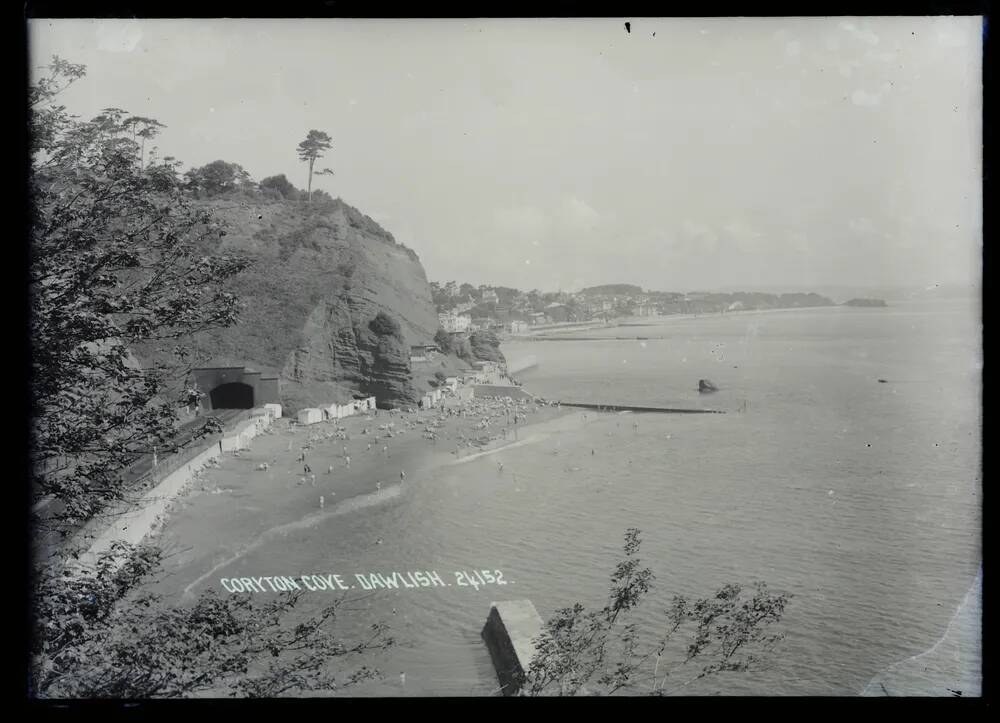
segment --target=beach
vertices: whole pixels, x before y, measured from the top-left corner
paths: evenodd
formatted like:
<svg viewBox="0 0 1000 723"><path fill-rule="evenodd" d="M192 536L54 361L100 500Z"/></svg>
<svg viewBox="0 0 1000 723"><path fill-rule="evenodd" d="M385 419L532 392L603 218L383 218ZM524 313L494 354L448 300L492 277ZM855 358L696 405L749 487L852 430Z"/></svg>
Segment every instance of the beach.
<svg viewBox="0 0 1000 723"><path fill-rule="evenodd" d="M146 541L155 541L169 554L169 584L160 591L189 599L209 583L214 573L269 540L355 510L390 503L418 480L433 477L438 470L532 440L534 432L548 422L575 412L529 399L491 397L449 397L441 407L414 411L386 410L303 426L287 418L277 419L267 432L253 440L251 449L227 454L201 472L173 504L163 525Z"/></svg>

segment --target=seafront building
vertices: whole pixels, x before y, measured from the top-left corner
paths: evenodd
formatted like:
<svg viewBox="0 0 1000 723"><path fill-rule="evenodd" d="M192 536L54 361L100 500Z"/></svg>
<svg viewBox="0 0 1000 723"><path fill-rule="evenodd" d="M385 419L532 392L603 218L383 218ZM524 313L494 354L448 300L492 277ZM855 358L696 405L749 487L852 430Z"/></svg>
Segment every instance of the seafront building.
<svg viewBox="0 0 1000 723"><path fill-rule="evenodd" d="M439 325L448 333L461 333L469 330L471 323L471 317L467 315L451 312L438 314Z"/></svg>

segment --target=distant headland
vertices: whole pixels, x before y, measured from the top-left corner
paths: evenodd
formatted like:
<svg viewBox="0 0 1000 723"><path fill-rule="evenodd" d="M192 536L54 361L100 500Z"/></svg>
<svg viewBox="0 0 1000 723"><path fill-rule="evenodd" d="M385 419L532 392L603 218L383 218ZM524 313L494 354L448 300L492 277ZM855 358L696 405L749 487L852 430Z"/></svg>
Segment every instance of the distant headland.
<svg viewBox="0 0 1000 723"><path fill-rule="evenodd" d="M844 306L861 307L884 307L888 306L884 300L872 298L853 298L843 303Z"/></svg>

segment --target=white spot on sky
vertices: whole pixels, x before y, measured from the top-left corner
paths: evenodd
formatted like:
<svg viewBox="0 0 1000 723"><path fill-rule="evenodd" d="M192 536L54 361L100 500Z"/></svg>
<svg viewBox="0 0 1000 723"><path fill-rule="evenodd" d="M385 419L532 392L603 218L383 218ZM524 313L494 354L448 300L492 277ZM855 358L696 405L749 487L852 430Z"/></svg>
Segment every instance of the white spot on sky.
<svg viewBox="0 0 1000 723"><path fill-rule="evenodd" d="M877 106L880 102L881 95L877 93L869 93L860 89L854 91L851 96L851 100L855 105L864 106Z"/></svg>

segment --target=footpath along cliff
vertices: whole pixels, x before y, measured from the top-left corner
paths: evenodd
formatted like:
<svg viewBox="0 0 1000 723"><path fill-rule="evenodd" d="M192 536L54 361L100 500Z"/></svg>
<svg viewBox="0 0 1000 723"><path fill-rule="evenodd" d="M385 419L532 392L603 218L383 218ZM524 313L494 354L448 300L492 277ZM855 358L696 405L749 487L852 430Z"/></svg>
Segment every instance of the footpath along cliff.
<svg viewBox="0 0 1000 723"><path fill-rule="evenodd" d="M211 252L245 255L253 265L229 281L226 288L243 299L245 307L238 326L203 332L192 338L192 366L241 365L281 376L283 402L292 411L302 406L345 401L355 393L374 394L383 406L415 405L419 396L410 382L409 346L431 342L438 326L427 277L416 253L398 242L375 221L339 199L308 206L300 202L216 200L206 202L214 213L230 225L225 235L211 242ZM380 311L399 323L400 335L377 334L370 326Z"/></svg>

